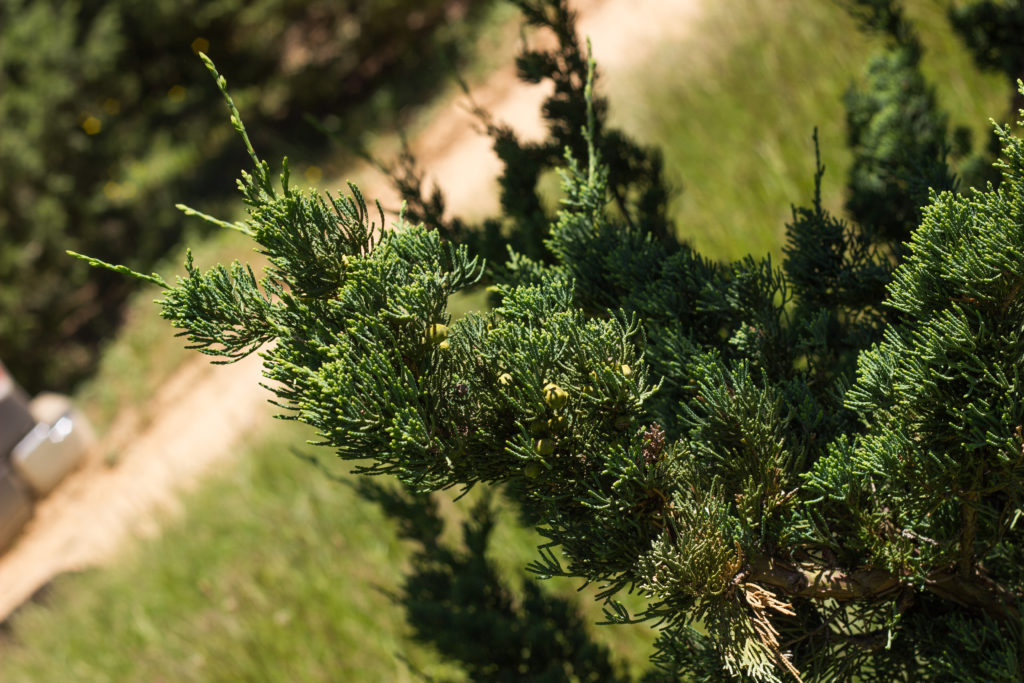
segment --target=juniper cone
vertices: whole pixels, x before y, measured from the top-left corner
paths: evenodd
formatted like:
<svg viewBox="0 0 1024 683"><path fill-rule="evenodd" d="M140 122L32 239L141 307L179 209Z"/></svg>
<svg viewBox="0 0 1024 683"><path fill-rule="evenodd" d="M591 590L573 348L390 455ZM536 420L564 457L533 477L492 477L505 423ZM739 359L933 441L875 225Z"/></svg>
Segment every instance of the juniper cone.
<svg viewBox="0 0 1024 683"><path fill-rule="evenodd" d="M196 349L228 362L261 349L266 375L285 415L315 427L320 442L364 474L391 474L418 492L496 482L548 539L531 568L537 575L570 577L601 585L609 621L647 620L660 628L655 662L664 677L686 680L1015 680L1024 675L1020 595L1024 587L1024 432L1024 141L1000 127L1002 183L960 196L948 190L931 193L905 249L892 250L888 234L831 217L816 194L811 207L795 210L783 263L751 257L729 264L714 263L642 222L628 221L611 193L591 114L582 156L568 155L563 176L564 203L545 240L543 260L512 253L492 311L449 320L447 298L478 283L487 266L467 248L403 218L386 231L353 186L350 196L321 195L291 186L286 162L278 179L253 149L233 103L227 99L254 166L239 182L250 218L234 227L251 235L270 265L260 277L243 264L199 270L189 258L187 276L164 288L162 311ZM644 610L631 614L616 599L630 589L646 599Z"/></svg>

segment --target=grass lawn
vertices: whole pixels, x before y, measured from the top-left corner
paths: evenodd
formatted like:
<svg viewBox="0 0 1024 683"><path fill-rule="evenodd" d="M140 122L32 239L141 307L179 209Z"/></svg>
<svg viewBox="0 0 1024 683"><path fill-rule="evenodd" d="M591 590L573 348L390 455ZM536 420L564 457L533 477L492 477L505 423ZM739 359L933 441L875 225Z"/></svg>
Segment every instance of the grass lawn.
<svg viewBox="0 0 1024 683"><path fill-rule="evenodd" d="M163 535L130 548L115 567L57 578L40 602L23 607L11 620L0 644L0 681L311 680L395 681L419 679L415 672L449 681L464 678L458 668L442 662L432 650L409 640L402 608L389 597L400 587L410 548L397 537L394 524L374 505L288 452L309 433L292 423L281 423L259 436L236 464L211 478L189 497L184 516L167 520ZM513 523L507 510L491 542L493 560L510 575L532 558L537 537ZM590 629L620 657L632 656L634 670L645 665L653 634L644 627L594 627ZM550 581L544 588L575 601L575 586L566 581ZM453 522L471 506L450 504L451 495L441 508ZM600 610L587 602L589 622L598 621Z"/></svg>
<svg viewBox="0 0 1024 683"><path fill-rule="evenodd" d="M10 638L0 653L0 679L7 681L123 680L410 680L409 665L437 675L451 673L426 652L402 641L404 626L401 610L381 591L397 588L406 554L389 521L374 506L357 501L355 494L289 454L288 447L302 441L306 433L290 425L274 428L231 468L215 476L189 498L185 517L169 521L162 537L135 545L115 567L57 579L43 605L30 605L14 616Z"/></svg>

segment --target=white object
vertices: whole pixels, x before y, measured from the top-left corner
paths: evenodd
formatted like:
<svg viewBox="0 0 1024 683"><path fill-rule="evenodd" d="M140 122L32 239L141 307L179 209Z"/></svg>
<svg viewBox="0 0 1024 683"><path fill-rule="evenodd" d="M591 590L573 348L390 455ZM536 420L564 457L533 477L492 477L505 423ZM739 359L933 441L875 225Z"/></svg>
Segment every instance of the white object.
<svg viewBox="0 0 1024 683"><path fill-rule="evenodd" d="M66 403L64 413L41 415L44 419L15 446L11 454L11 463L18 476L28 484L37 496L45 496L79 465L93 441L92 431L84 417Z"/></svg>

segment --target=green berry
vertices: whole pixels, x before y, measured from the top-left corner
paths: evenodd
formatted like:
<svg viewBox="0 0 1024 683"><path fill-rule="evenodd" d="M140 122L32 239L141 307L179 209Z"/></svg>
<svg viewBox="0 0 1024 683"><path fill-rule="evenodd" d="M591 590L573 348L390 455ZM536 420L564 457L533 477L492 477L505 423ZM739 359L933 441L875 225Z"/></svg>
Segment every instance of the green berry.
<svg viewBox="0 0 1024 683"><path fill-rule="evenodd" d="M448 334L448 329L446 325L438 323L431 325L428 327L424 337L424 343L428 343L438 345L446 341Z"/></svg>
<svg viewBox="0 0 1024 683"><path fill-rule="evenodd" d="M542 438L537 440L534 447L534 451L538 454L544 456L550 455L554 452L555 448L554 440L550 438Z"/></svg>
<svg viewBox="0 0 1024 683"><path fill-rule="evenodd" d="M538 478L541 475L542 467L539 463L533 462L527 464L524 468L524 473L527 478L534 479Z"/></svg>
<svg viewBox="0 0 1024 683"><path fill-rule="evenodd" d="M621 367L621 371L624 377L628 378L634 373L629 365L623 364Z"/></svg>
<svg viewBox="0 0 1024 683"><path fill-rule="evenodd" d="M544 387L543 394L545 403L551 408L557 410L564 406L568 399L568 393L553 383L548 382Z"/></svg>

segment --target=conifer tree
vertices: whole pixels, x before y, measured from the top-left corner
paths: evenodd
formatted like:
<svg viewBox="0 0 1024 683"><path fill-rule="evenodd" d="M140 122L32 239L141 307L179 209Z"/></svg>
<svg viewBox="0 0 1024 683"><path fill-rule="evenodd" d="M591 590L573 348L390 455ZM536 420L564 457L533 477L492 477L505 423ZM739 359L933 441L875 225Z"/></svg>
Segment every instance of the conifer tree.
<svg viewBox="0 0 1024 683"><path fill-rule="evenodd" d="M229 97L233 124L242 136L254 167L239 181L250 219L231 226L251 236L270 263L262 277L243 264L200 270L188 259L186 276L171 286L157 276L141 276L165 289L162 312L198 350L229 362L259 349L278 405L292 418L314 426L323 444L364 474L390 474L420 492L500 483L547 540L532 571L599 584L610 621L649 620L661 628L656 663L667 677L688 680L1014 680L1023 676L1021 492L1024 475L1024 142L1001 128L1003 183L962 197L948 189L932 192L923 210L900 214L899 230L921 217L905 250L895 251L896 231L849 224L826 213L817 194L810 208L795 210L782 267L766 258L716 264L646 223L630 222L616 204L588 86L582 149L565 153L563 208L548 229L543 258L512 253L493 310L452 322L445 312L449 296L480 281L485 265L470 249L402 216L392 230L373 218L356 187L344 198L294 188L285 162L278 180L257 155ZM615 598L633 589L647 600L644 610L631 614ZM919 166L895 163L899 173L915 173Z"/></svg>
<svg viewBox="0 0 1024 683"><path fill-rule="evenodd" d="M948 6L948 16L951 26L971 53L975 63L981 69L1000 72L1007 78L1011 95L1006 116L1000 116L1000 120L1013 121L1019 110L1024 109L1024 97L1015 86L1018 79L1024 76L1024 46L1019 37L1024 26L1024 3L1019 0L1003 0L996 2L989 0L966 2L959 1ZM1000 182L999 173L992 173L992 162L999 155L1000 142L997 136L989 135L983 149L963 165L961 175L968 181L978 185Z"/></svg>
<svg viewBox="0 0 1024 683"><path fill-rule="evenodd" d="M954 179L945 159L949 147L947 115L939 109L934 89L926 80L920 68L924 50L917 32L897 0L847 0L847 8L867 32L881 35L887 44L869 63L867 88L851 88L846 95L848 143L854 157L849 174L849 194L845 207L851 218L877 241L897 250L920 221L920 208L926 203L929 191L953 189Z"/></svg>
<svg viewBox="0 0 1024 683"><path fill-rule="evenodd" d="M1024 27L1024 3L1019 0L981 0L972 2L960 2L950 5L948 12L951 24L971 52L977 65L983 68L1002 72L1008 79L1011 85L1024 75L1024 46L1019 38ZM1011 118L1020 109L1024 108L1024 97L1014 87L1010 111Z"/></svg>

